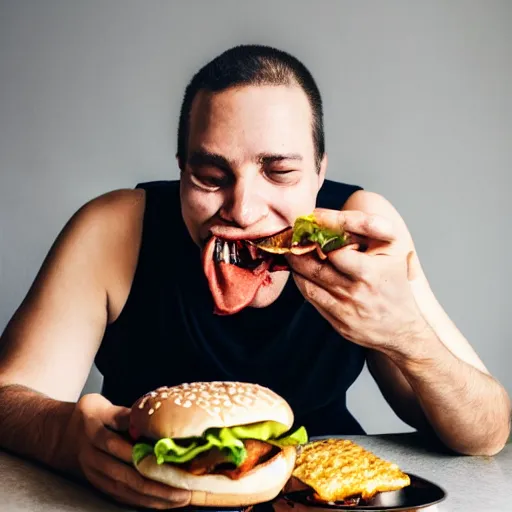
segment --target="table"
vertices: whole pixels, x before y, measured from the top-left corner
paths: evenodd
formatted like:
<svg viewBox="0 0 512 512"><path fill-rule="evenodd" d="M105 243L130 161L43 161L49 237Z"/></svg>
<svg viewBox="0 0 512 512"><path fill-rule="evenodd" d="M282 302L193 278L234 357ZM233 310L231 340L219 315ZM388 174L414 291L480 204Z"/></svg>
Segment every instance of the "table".
<svg viewBox="0 0 512 512"><path fill-rule="evenodd" d="M383 458L397 463L404 471L418 475L443 487L448 493L448 498L434 509L440 512L478 511L493 512L512 511L512 443L508 443L502 452L494 457L468 457L451 455L416 433L369 436L354 436L348 437ZM134 509L117 505L86 486L72 481L36 464L0 451L0 510L10 512L126 512Z"/></svg>

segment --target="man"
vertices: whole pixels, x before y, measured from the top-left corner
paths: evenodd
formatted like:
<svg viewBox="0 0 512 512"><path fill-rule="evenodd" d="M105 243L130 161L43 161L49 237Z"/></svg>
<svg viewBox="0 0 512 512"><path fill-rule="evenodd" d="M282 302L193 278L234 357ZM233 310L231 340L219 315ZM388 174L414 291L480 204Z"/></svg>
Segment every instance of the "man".
<svg viewBox="0 0 512 512"><path fill-rule="evenodd" d="M408 228L391 204L381 196L350 185L325 180L326 168L321 97L308 70L292 56L268 47L242 46L226 52L200 70L187 88L180 117L177 160L181 171L180 181L145 184L135 189L111 192L88 203L76 213L59 236L27 296L2 335L0 371L0 439L2 446L60 469L73 471L122 502L158 509L186 505L188 494L143 479L131 466L131 445L115 431L126 431L130 404L141 394L157 386L197 380L230 379L253 380L272 387L290 401L299 422L313 435L363 433L345 406L345 392L360 373L365 360L388 402L400 418L417 429L432 431L452 450L466 454L496 454L504 446L510 430L510 400L504 388L491 376L469 344L437 302L422 271ZM298 216L314 211L319 222L329 228L344 228L366 240L365 245L354 245L332 252L322 264L313 255L287 257L292 271L273 272L242 311L231 315L217 315L201 259L211 234L227 241L259 237L281 231ZM103 393L78 397L94 359L105 377ZM237 283L226 282L225 294Z"/></svg>

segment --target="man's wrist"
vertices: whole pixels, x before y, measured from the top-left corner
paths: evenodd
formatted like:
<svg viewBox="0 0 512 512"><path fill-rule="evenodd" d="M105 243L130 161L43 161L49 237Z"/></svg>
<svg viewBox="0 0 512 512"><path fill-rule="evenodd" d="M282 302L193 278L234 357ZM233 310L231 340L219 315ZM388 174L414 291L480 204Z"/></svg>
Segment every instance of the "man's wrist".
<svg viewBox="0 0 512 512"><path fill-rule="evenodd" d="M441 343L435 332L425 319L422 316L406 333L402 335L400 340L381 350L402 370L409 375L410 371L414 374L422 369L426 369L436 362L440 349L442 348Z"/></svg>
<svg viewBox="0 0 512 512"><path fill-rule="evenodd" d="M60 435L56 445L53 451L52 466L59 470L72 473L76 478L81 476L78 460L79 444L77 437L79 431L79 427L78 423L79 419L76 410L76 404L65 404L69 409L61 416Z"/></svg>

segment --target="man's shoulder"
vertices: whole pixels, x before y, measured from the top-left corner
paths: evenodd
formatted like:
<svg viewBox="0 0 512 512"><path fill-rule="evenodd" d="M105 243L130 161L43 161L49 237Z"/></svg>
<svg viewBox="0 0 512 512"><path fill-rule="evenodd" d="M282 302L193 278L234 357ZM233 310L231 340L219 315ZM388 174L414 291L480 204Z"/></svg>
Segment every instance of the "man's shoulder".
<svg viewBox="0 0 512 512"><path fill-rule="evenodd" d="M325 179L323 184L318 194L317 201L317 207L340 210L347 200L355 193L363 189L361 186L344 182Z"/></svg>
<svg viewBox="0 0 512 512"><path fill-rule="evenodd" d="M145 200L145 191L138 189L131 189L125 188L123 189L117 189L109 191L95 197L87 202L77 211L72 219L82 219L85 221L93 222L100 218L107 222L110 220L116 222L121 218L125 217L130 214L137 216L143 211Z"/></svg>

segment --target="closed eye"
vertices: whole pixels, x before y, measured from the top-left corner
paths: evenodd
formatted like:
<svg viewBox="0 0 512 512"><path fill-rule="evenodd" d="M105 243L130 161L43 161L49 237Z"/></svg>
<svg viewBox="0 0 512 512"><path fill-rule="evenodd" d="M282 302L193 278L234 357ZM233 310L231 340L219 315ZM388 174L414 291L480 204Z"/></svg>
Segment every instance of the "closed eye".
<svg viewBox="0 0 512 512"><path fill-rule="evenodd" d="M291 183L295 181L300 171L293 169L288 169L286 170L272 170L266 171L267 177L277 183L286 184Z"/></svg>
<svg viewBox="0 0 512 512"><path fill-rule="evenodd" d="M204 190L211 191L215 191L219 189L228 185L230 180L228 176L223 175L223 176L203 174L199 172L190 172L190 178L193 184L197 187Z"/></svg>

